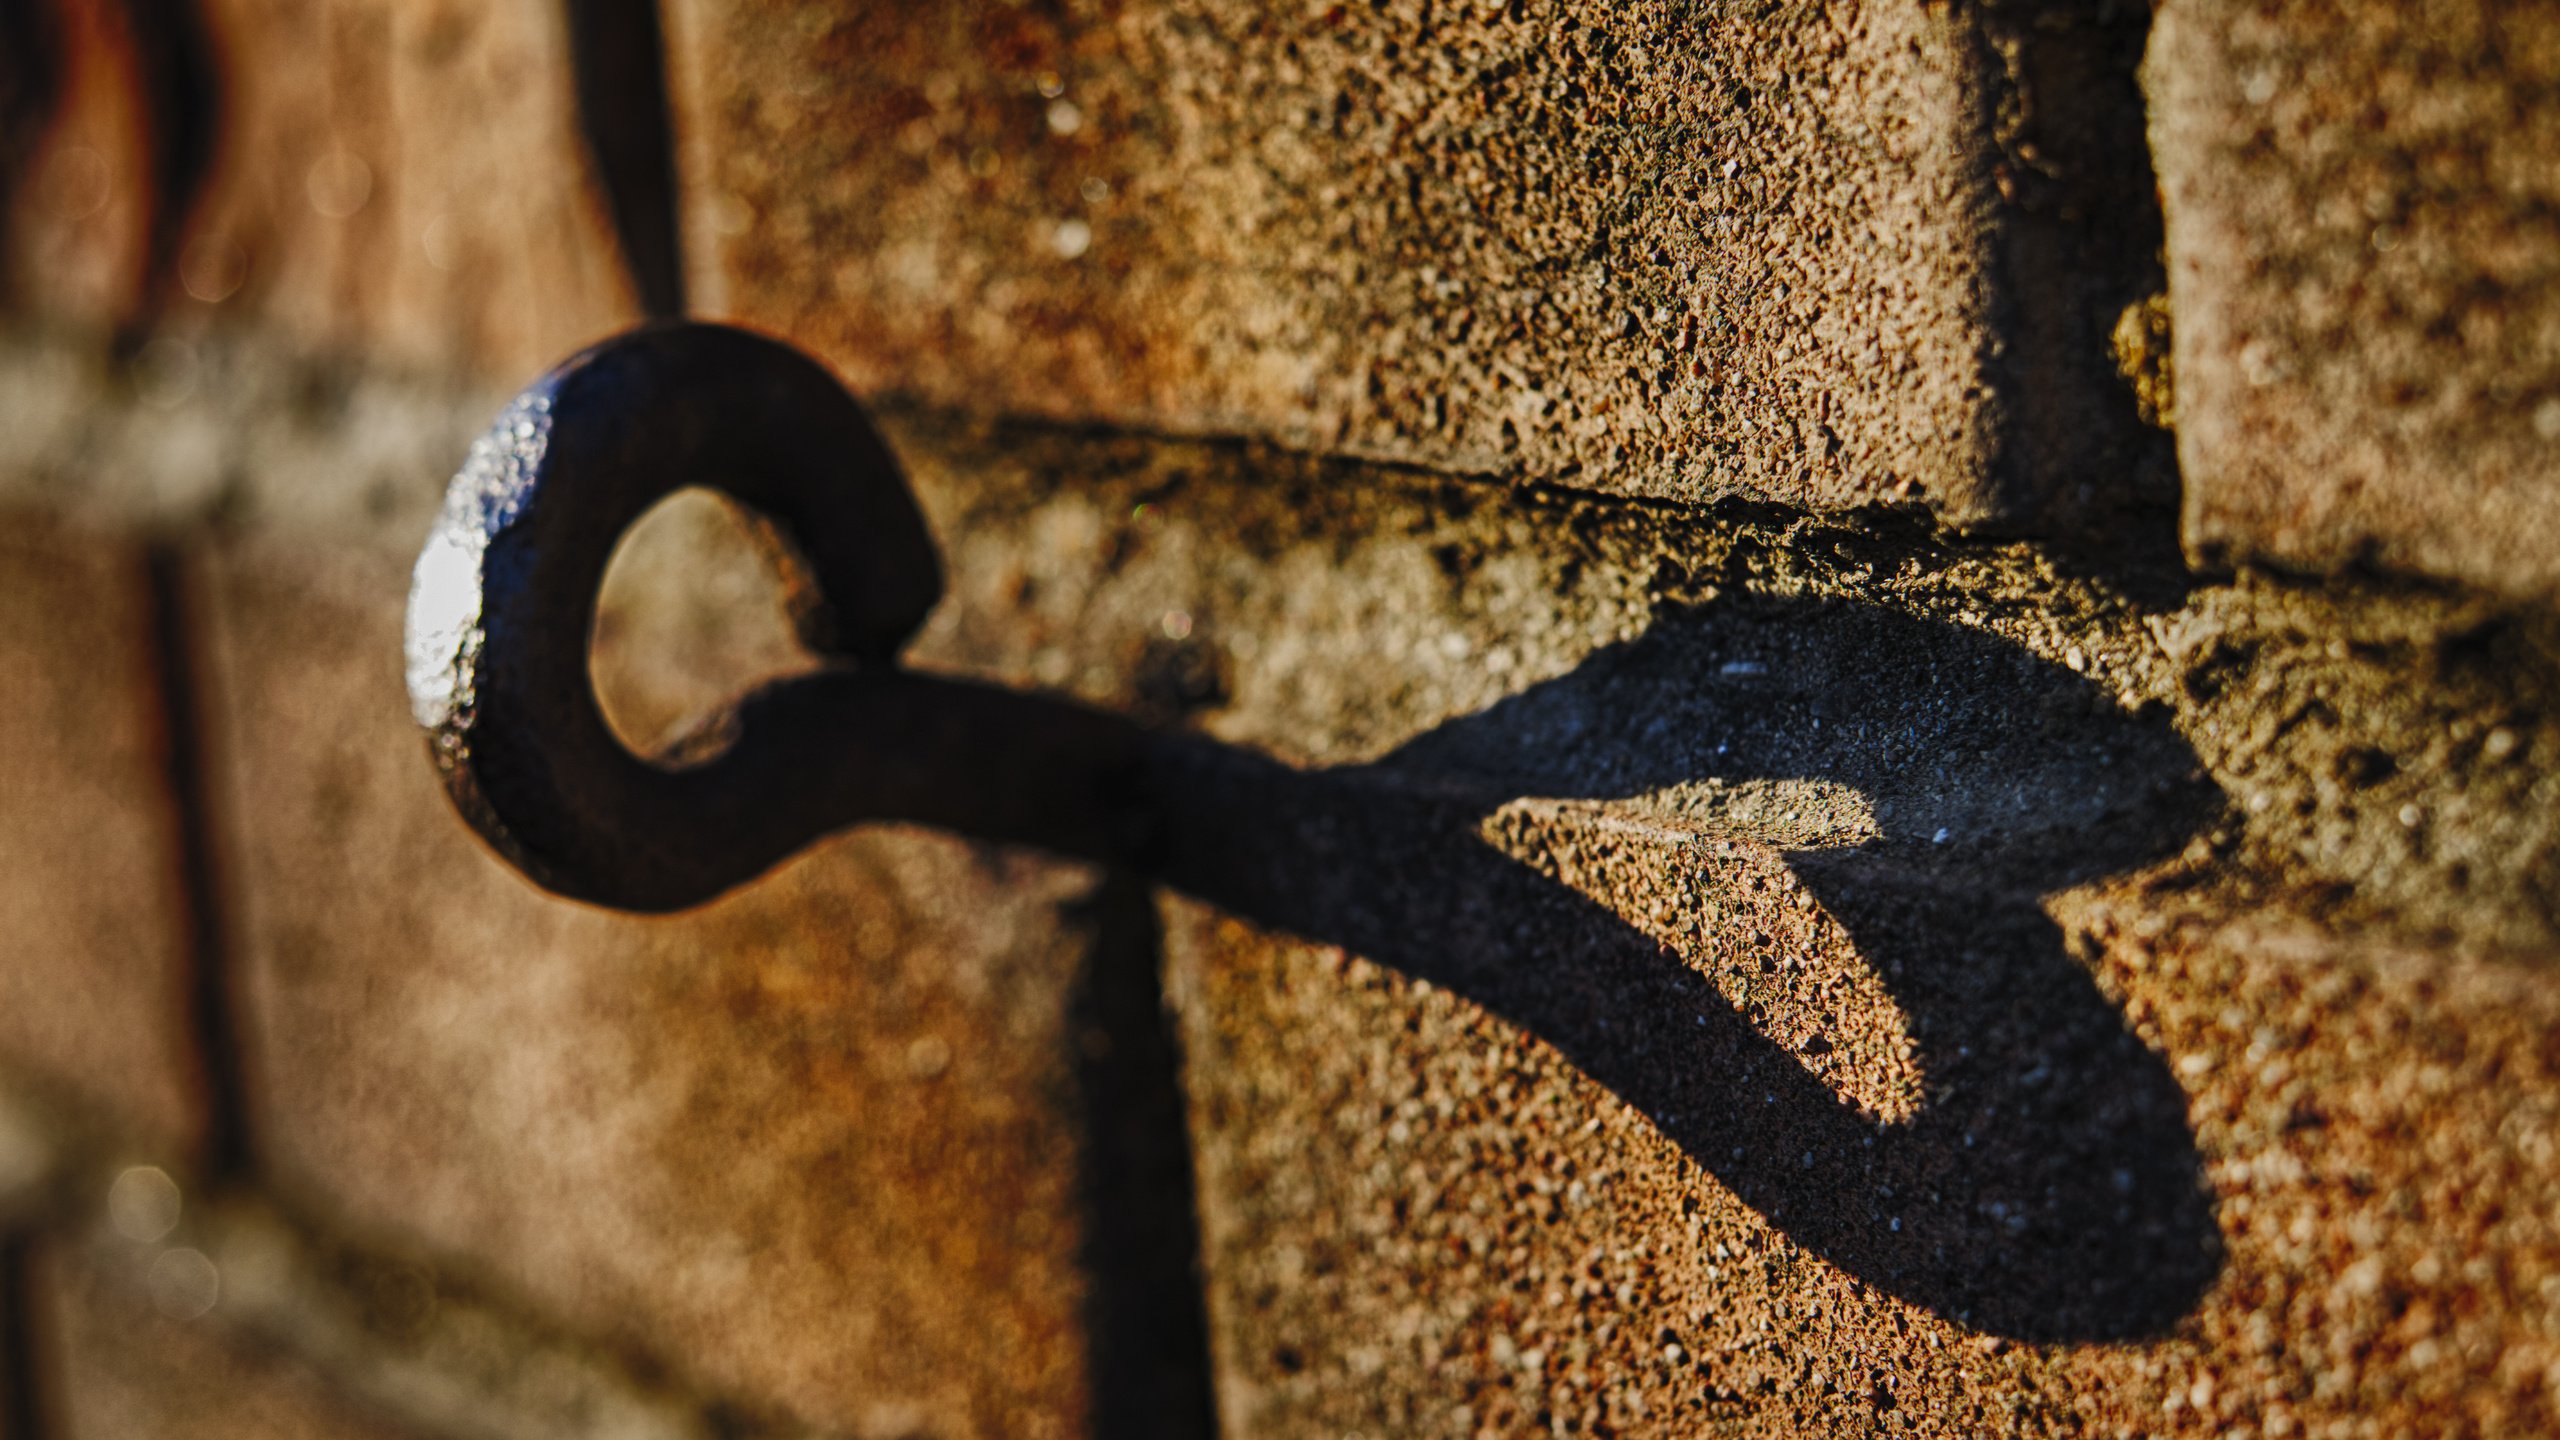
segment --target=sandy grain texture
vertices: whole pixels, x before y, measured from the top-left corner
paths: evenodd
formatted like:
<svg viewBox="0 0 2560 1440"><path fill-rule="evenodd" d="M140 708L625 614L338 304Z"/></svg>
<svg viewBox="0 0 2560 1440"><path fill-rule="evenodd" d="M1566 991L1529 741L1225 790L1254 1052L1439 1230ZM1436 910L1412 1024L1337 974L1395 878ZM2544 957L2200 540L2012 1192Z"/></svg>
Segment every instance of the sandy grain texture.
<svg viewBox="0 0 2560 1440"><path fill-rule="evenodd" d="M1741 493L1823 508L1913 502L1967 524L2108 511L2162 479L2106 356L2106 332L2153 271L2131 68L2141 40L2135 17L2053 7L1790 9L1730 4L1266 5L1137 0L1048 11L993 5L837 4L675 5L670 22L696 290L706 306L815 347L867 394L1156 431L1253 435L1307 447L1685 502Z"/></svg>

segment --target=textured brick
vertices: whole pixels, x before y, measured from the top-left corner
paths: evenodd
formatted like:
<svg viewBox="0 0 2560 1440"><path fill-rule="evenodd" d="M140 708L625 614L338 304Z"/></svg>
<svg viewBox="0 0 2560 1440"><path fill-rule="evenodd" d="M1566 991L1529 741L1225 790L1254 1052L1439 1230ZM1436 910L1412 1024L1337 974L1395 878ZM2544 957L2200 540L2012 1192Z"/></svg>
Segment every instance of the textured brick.
<svg viewBox="0 0 2560 1440"><path fill-rule="evenodd" d="M2139 20L2056 13L2013 27L2007 12L1885 7L1773 25L1749 5L1271 6L1222 0L1134 0L1066 9L764 0L670 7L696 287L708 307L814 345L861 387L957 406L1202 433L1229 433L1665 499L1749 494L1826 507L1914 497L1963 522L2115 499L2136 480L2130 403L2105 369L2105 333L2152 263L2131 71Z"/></svg>
<svg viewBox="0 0 2560 1440"><path fill-rule="evenodd" d="M192 1005L180 844L168 777L150 599L141 555L122 544L21 519L0 538L0 689L10 700L0 717L0 948L0 1062L165 1144L193 1144L205 1125L200 1076L190 1042Z"/></svg>
<svg viewBox="0 0 2560 1440"><path fill-rule="evenodd" d="M2362 561L2541 597L2560 591L2560 485L2550 458L2560 438L2560 44L2560 25L2544 10L2487 3L2337 6L2281 0L2175 0L2162 6L2146 76L2167 221L2179 448L2186 479L2186 540L2202 554L2327 570Z"/></svg>
<svg viewBox="0 0 2560 1440"><path fill-rule="evenodd" d="M441 793L401 694L400 627L406 560L269 545L222 554L206 568L236 842L255 1148L289 1194L342 1224L422 1245L574 1331L650 1355L700 1384L856 1433L1045 1434L1079 1431L1088 1406L1076 1105L1068 1000L1094 930L1065 912L1091 888L1088 873L927 835L873 832L828 842L753 888L681 919L641 920L585 909L536 892L476 845ZM671 712L645 655L605 675L631 729ZM671 644L672 661L730 646ZM608 606L608 633L638 613Z"/></svg>
<svg viewBox="0 0 2560 1440"><path fill-rule="evenodd" d="M2549 1208L2560 1144L2548 991L2530 971L2319 939L2273 911L2240 918L2119 894L2066 911L2079 962L2054 949L2046 972L2124 1011L2139 1045L2013 1051L2019 995L2003 989L1940 1011L1965 977L1897 969L1932 942L1883 930L1862 950L1919 1037L1927 1095L1919 1116L1874 1127L1874 1150L1792 1108L1830 1095L1891 1100L1899 1066L1780 1064L1776 1074L1722 1034L1741 996L1781 1051L1871 1026L1821 994L1825 955L1775 949L1776 984L1735 983L1762 966L1704 965L1712 1023L1691 1046L1641 1005L1517 1011L1523 986L1448 990L1346 955L1195 916L1176 925L1176 950L1199 983L1192 1040L1225 1416L1241 1435L1512 1433L1578 1422L1586 1433L1689 1434L1717 1421L1759 1434L2322 1434L2367 1425L2443 1434L2544 1434L2560 1417L2549 1296L2560 1275L2560 1219ZM2019 1172L2005 1145L2047 1136L2067 1146L2171 1073L2170 1132L2191 1123L2212 1200L2207 1252L2171 1266L2113 1344L2082 1344L1912 1284L1938 1244L1992 1268L2053 1262L2050 1200L2001 1187ZM1695 1088L1627 1086L1588 1026L1604 1015L1617 1041L1690 1054ZM2094 1152L2095 1192L2158 1214L2145 1155ZM2105 1263L2057 1268L2010 1299L2082 1302L2122 1275ZM1964 1112L1940 1156L1886 1156L1934 1110ZM1594 963L1589 944L1549 948L1548 962Z"/></svg>
<svg viewBox="0 0 2560 1440"><path fill-rule="evenodd" d="M2353 601L2288 586L2166 587L2173 610L2058 573L2025 548L1904 546L1863 526L1700 524L1562 497L1495 505L1474 488L1252 449L913 426L897 432L952 557L955 595L928 637L1000 673L1191 724L1313 772L1205 768L1185 805L1224 820L1170 848L1194 899L1169 902L1167 941L1184 1032L1223 1423L1232 1434L1627 1433L2336 1433L2339 1426L2487 1435L2550 1429L2560 1094L2547 1046L2560 935L2548 902L2560 713L2548 635L2465 599Z"/></svg>
<svg viewBox="0 0 2560 1440"><path fill-rule="evenodd" d="M254 317L318 346L360 351L375 362L460 368L517 382L633 317L633 302L577 130L566 35L560 7L471 0L425 5L383 0L211 0L203 9L221 79L221 131L206 194L178 259L181 321Z"/></svg>
<svg viewBox="0 0 2560 1440"><path fill-rule="evenodd" d="M318 1379L289 1360L214 1329L206 1320L172 1318L146 1283L93 1266L77 1248L56 1246L42 1251L33 1270L49 1434L70 1440L390 1440L407 1433L336 1398Z"/></svg>

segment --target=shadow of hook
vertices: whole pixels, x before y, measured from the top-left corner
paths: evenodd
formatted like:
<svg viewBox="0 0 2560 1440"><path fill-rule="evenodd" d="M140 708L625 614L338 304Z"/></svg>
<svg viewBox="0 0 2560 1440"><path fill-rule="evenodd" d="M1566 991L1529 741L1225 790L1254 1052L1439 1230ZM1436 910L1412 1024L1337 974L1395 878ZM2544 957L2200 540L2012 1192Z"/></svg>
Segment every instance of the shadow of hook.
<svg viewBox="0 0 2560 1440"><path fill-rule="evenodd" d="M717 326L649 327L584 353L527 390L471 453L417 568L408 640L412 700L455 804L504 856L549 889L622 909L681 910L755 877L830 830L894 819L1136 867L1230 912L1441 984L1538 1035L1808 1248L1890 1292L2022 1339L2110 1339L2158 1332L2187 1310L2218 1270L2217 1232L2178 1086L2070 957L2036 896L2173 849L2219 802L2173 732L2116 711L2083 680L1987 636L1860 607L1758 600L1660 616L1651 631L1372 764L1311 772L1048 697L894 669L894 657L941 593L935 548L887 450L831 376L780 344ZM791 609L828 668L751 694L682 765L625 752L601 718L584 658L601 574L622 529L669 492L705 482L746 502L805 575ZM1839 1090L1720 984L1795 945L1874 974L1898 1005L1924 1095L1890 1118ZM1618 829L1615 893L1645 892L1674 923L1649 931L1495 839L1510 801L1641 801L1662 823ZM1773 780L1843 786L1868 800L1864 834L1812 846L1659 799L1687 785ZM1821 924L1792 931L1768 908L1802 885Z"/></svg>

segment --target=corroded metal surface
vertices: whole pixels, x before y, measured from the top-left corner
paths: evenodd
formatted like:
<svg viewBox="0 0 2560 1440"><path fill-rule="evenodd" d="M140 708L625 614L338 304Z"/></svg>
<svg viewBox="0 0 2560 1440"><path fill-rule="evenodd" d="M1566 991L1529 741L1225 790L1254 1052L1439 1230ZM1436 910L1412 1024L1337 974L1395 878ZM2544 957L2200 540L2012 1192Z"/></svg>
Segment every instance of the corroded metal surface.
<svg viewBox="0 0 2560 1440"><path fill-rule="evenodd" d="M1129 756L1134 732L1110 718L959 682L899 674L889 664L940 595L939 560L894 462L852 399L819 367L776 343L717 326L649 327L581 354L526 390L472 450L415 570L406 643L412 704L454 802L488 841L529 876L562 893L619 908L659 912L699 904L771 867L817 836L863 819L906 819L1084 854L1110 849L1108 771ZM790 606L801 637L828 668L762 690L659 762L633 756L614 736L597 703L585 662L597 591L616 539L652 504L701 478L745 503L802 576Z"/></svg>

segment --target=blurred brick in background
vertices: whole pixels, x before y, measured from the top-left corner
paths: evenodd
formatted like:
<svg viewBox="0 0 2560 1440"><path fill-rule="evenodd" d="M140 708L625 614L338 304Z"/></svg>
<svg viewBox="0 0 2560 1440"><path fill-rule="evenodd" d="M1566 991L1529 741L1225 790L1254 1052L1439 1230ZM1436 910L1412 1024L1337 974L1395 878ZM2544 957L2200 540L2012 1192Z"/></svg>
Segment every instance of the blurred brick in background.
<svg viewBox="0 0 2560 1440"><path fill-rule="evenodd" d="M0 538L0 687L0 788L8 796L0 817L0 954L0 1051L50 1088L102 1108L121 1124L185 1152L202 1142L207 1119L195 1028L195 978L181 836L171 788L169 716L164 712L161 644L144 555L133 543L19 517Z"/></svg>
<svg viewBox="0 0 2560 1440"><path fill-rule="evenodd" d="M2147 77L2168 212L2187 537L2204 552L2327 570L2364 560L2548 600L2560 584L2560 488L2551 459L2560 443L2560 161L2560 25L2547 13L2492 4L2354 7L2177 0L2162 7Z"/></svg>
<svg viewBox="0 0 2560 1440"><path fill-rule="evenodd" d="M244 312L309 344L364 355L371 363L467 369L516 380L634 318L631 290L578 134L565 23L555 7L479 0L422 5L362 0L210 0L203 13L220 76L218 145L180 251L181 319Z"/></svg>

